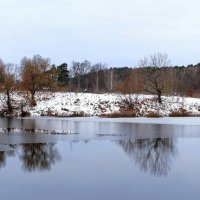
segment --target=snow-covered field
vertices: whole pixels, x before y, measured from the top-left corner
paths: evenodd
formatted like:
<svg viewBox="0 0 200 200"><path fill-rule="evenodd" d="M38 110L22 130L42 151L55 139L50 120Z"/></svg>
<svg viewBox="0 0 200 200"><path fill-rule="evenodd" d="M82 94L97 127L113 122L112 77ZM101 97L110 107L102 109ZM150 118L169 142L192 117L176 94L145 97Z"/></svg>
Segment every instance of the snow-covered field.
<svg viewBox="0 0 200 200"><path fill-rule="evenodd" d="M113 94L102 94L80 93L62 93L58 92L60 93L40 93L36 95L36 99L37 105L36 107L32 108L29 107L28 109L32 116L42 115L46 116L46 115L50 114L58 116L69 116L77 113L77 114L81 113L85 116L94 116L99 115L103 113L111 113L119 110L120 100L120 99L119 95Z"/></svg>
<svg viewBox="0 0 200 200"><path fill-rule="evenodd" d="M124 95L116 94L103 94L81 93L64 93L58 92L54 93L48 92L41 92L36 94L36 98L37 106L33 107L28 106L28 102L24 109L30 112L31 116L61 116L66 117L74 114L81 113L85 116L97 116L102 114L106 114L116 112L120 110L120 106L122 106L122 100L124 97ZM163 102L164 103L160 104L156 101L155 96L147 95L137 95L139 96L131 95L132 99L137 100L136 105L142 116L150 112L158 112L162 116L169 116L169 113L183 108L187 111L193 116L200 116L200 99L196 98L176 97L162 97ZM16 107L15 112L20 114L20 108L21 102L27 102L26 98L26 94L18 92L12 95L13 105ZM1 94L0 109L5 109L5 99L3 99L3 94Z"/></svg>

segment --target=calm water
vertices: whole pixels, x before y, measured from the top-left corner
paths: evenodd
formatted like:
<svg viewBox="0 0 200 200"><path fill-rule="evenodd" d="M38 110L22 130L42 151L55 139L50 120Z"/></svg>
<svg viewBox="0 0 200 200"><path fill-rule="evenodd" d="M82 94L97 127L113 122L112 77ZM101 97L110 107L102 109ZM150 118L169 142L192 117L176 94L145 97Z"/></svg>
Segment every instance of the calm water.
<svg viewBox="0 0 200 200"><path fill-rule="evenodd" d="M4 200L17 199L40 199L57 200L67 199L74 200L78 199L93 200L111 200L154 199L165 200L191 199L193 200L200 198L200 126L134 124L128 123L89 122L55 119L46 119L0 119L0 128L17 128L59 130L66 130L79 134L60 135L25 133L11 131L7 133L0 133L0 199Z"/></svg>

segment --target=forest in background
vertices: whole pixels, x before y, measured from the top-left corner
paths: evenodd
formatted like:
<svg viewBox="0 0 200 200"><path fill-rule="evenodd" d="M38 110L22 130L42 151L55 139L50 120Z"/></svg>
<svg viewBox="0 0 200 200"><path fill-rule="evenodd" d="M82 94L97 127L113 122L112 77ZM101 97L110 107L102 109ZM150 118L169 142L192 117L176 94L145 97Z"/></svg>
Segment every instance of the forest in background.
<svg viewBox="0 0 200 200"><path fill-rule="evenodd" d="M35 55L31 58L24 57L19 65L13 64L7 64L0 60L0 91L5 93L8 110L12 114L11 95L13 91L25 91L29 94L30 106L36 106L35 95L37 91L49 91L56 92L56 91L71 92L109 93L136 94L151 94L156 95L159 103L162 103L162 95L198 97L200 88L200 64L184 66L172 66L167 54L163 53L154 53L138 61L138 66L133 68L129 67L111 67L100 62L93 64L89 61L86 60L82 62L73 61L70 67L67 63L63 63L57 66L51 63L49 58L44 58L39 55Z"/></svg>

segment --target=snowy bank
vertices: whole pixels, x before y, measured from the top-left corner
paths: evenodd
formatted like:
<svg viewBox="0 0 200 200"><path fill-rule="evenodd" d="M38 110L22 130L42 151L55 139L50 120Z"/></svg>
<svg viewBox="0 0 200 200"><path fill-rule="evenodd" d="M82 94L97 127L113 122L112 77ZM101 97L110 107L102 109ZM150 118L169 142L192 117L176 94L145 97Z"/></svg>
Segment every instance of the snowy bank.
<svg viewBox="0 0 200 200"><path fill-rule="evenodd" d="M28 104L23 108L30 113L30 116L57 116L62 117L73 116L74 112L76 114L82 113L83 116L98 116L102 114L107 114L117 112L121 109L122 105L122 100L124 97L124 95L116 94L104 94L82 93L66 93L58 92L54 93L50 92L41 92L36 94L36 98L37 106L33 107L28 106ZM162 116L169 116L170 112L178 110L181 108L184 109L192 115L190 116L200 116L200 99L194 98L186 98L172 96L170 97L162 97L163 102L160 104L156 101L155 96L147 95L132 95L131 98L136 101L135 105L139 111L141 117L150 112L158 112ZM22 102L27 102L27 97L25 93L16 92L12 96L12 101L15 108L16 115L20 115L20 106ZM1 94L0 109L5 109L6 105L5 103L5 99L3 99L3 94Z"/></svg>

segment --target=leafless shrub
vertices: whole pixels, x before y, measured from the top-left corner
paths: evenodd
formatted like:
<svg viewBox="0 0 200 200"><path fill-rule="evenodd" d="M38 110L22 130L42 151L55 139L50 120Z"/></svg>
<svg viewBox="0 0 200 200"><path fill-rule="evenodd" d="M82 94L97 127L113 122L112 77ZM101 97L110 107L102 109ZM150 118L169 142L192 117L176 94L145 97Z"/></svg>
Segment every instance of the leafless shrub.
<svg viewBox="0 0 200 200"><path fill-rule="evenodd" d="M129 110L127 111L131 110L135 111L137 110L137 106L136 106L138 102L138 97L137 95L133 97L132 98L131 94L129 94L127 95L121 96L121 109L124 110Z"/></svg>

